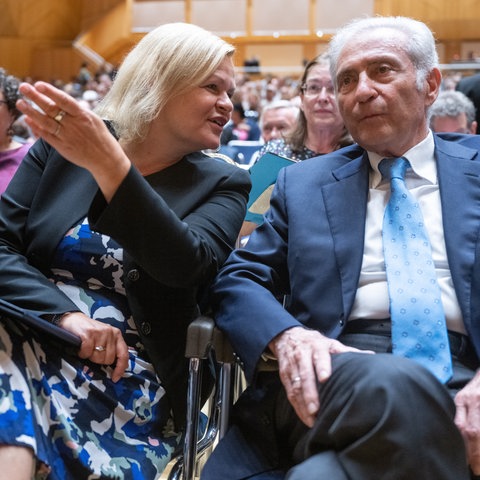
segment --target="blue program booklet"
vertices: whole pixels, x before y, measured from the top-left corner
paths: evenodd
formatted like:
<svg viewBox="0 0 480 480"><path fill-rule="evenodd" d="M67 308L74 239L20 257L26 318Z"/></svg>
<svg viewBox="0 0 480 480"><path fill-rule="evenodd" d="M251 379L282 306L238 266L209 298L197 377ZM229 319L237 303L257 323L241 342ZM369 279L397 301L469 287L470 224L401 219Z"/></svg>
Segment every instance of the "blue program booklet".
<svg viewBox="0 0 480 480"><path fill-rule="evenodd" d="M251 177L252 186L247 207L246 221L250 221L260 225L263 221L263 215L268 209L270 205L270 197L279 172L283 168L296 163L294 160L269 152L263 155L251 166L249 170Z"/></svg>

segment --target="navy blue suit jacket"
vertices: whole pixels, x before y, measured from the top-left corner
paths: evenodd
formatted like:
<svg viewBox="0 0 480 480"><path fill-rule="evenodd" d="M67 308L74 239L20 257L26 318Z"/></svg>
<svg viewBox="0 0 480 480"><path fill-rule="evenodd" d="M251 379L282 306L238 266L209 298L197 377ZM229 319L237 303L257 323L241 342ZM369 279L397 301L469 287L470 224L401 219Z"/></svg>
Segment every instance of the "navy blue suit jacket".
<svg viewBox="0 0 480 480"><path fill-rule="evenodd" d="M284 169L280 172L264 224L252 234L246 249L233 252L217 277L213 290L216 322L227 333L235 350L243 362L248 379L252 379L258 361L270 341L284 329L301 325L318 330L330 337L339 337L350 314L355 297L362 261L369 176L369 163L365 151L358 146L350 146L328 155L307 160ZM467 330L478 353L480 346L480 135L435 135L435 149L447 252L452 278ZM287 294L286 308L278 301Z"/></svg>

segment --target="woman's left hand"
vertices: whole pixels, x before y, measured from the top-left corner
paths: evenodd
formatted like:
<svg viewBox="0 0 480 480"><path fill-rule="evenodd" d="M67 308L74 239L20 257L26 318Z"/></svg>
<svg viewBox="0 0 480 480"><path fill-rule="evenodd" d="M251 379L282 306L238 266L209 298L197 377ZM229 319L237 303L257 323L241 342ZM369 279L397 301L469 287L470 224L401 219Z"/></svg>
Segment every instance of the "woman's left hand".
<svg viewBox="0 0 480 480"><path fill-rule="evenodd" d="M37 82L33 85L23 82L20 86L20 92L24 98L17 101L17 107L26 117L26 122L36 137L41 137L50 144L65 158L71 162L90 171L94 177L106 198L110 200L116 190L127 174L130 168L130 161L115 138L111 134L101 118L93 112L82 107L73 97L45 82Z"/></svg>

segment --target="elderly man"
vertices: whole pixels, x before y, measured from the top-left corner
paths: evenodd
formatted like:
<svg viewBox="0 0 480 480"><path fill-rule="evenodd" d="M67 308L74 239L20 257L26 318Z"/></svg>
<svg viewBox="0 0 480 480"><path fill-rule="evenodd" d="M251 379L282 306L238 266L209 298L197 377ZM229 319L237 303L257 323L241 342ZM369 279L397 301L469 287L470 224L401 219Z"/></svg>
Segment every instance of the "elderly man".
<svg viewBox="0 0 480 480"><path fill-rule="evenodd" d="M466 134L476 134L477 130L477 123L475 119L476 111L474 104L463 92L450 90L441 92L430 110L430 128L435 132L452 132Z"/></svg>
<svg viewBox="0 0 480 480"><path fill-rule="evenodd" d="M265 106L262 111L260 119L261 136L265 143L273 139L280 138L287 132L293 128L298 118L299 107L293 103L287 100L279 100Z"/></svg>
<svg viewBox="0 0 480 480"><path fill-rule="evenodd" d="M231 427L205 466L202 479L285 478L289 480L330 479L465 480L480 472L480 374L476 374L480 345L480 137L472 135L433 134L428 125L428 112L440 92L441 78L433 34L423 23L403 17L379 17L357 20L337 32L330 44L329 52L339 109L356 145L281 170L263 226L254 231L246 248L233 252L212 287L216 322L228 335L244 366L250 385L235 406ZM263 358L276 358L279 372L258 371Z"/></svg>

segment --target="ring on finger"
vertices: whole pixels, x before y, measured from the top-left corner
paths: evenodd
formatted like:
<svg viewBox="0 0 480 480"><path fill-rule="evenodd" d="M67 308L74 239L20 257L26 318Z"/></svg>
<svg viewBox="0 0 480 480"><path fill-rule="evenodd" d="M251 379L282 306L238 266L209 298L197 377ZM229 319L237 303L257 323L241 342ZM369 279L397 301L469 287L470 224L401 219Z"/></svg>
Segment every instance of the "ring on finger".
<svg viewBox="0 0 480 480"><path fill-rule="evenodd" d="M57 137L60 132L61 128L61 124L58 122L57 121L57 126L55 132L52 134Z"/></svg>
<svg viewBox="0 0 480 480"><path fill-rule="evenodd" d="M300 376L296 376L291 379L291 383L294 384L300 382L301 382L301 378Z"/></svg>
<svg viewBox="0 0 480 480"><path fill-rule="evenodd" d="M102 352L106 350L106 347L104 346L95 346L94 349L95 351Z"/></svg>
<svg viewBox="0 0 480 480"><path fill-rule="evenodd" d="M62 120L66 114L66 112L62 110L60 110L55 117L53 117L56 122L61 123Z"/></svg>

